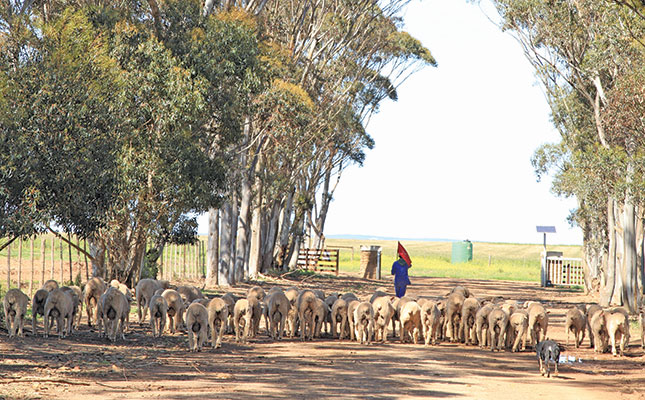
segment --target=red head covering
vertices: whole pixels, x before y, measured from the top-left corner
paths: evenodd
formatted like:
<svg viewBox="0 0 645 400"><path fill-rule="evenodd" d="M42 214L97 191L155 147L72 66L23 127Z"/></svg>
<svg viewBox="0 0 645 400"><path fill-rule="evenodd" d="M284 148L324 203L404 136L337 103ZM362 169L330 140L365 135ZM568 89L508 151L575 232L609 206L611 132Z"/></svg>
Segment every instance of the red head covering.
<svg viewBox="0 0 645 400"><path fill-rule="evenodd" d="M411 260L406 249L402 246L400 242L396 242L398 243L397 253L399 257L403 258L409 266L411 266Z"/></svg>

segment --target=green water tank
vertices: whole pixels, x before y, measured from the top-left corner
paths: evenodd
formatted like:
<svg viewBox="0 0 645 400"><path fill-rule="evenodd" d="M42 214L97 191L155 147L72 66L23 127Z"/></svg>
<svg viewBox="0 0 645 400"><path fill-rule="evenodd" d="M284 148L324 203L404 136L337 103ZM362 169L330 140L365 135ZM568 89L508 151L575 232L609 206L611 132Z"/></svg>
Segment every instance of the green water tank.
<svg viewBox="0 0 645 400"><path fill-rule="evenodd" d="M452 247L452 252L451 263L453 264L464 263L472 260L473 256L473 248L472 243L468 240L458 242L453 242Z"/></svg>

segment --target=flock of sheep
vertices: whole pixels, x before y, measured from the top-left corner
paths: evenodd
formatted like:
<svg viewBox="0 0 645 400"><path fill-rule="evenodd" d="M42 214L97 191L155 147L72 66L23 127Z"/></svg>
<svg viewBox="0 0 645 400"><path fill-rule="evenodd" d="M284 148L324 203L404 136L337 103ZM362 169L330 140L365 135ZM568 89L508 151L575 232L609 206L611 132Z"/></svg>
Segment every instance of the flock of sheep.
<svg viewBox="0 0 645 400"><path fill-rule="evenodd" d="M362 301L353 293L325 295L321 290L273 287L267 293L259 285L249 289L246 298L237 298L231 292L209 300L194 286L171 286L168 281L142 279L137 283L134 299L129 288L115 280L109 283L95 277L87 282L83 291L77 286L61 287L53 280L48 281L34 295L32 301L32 334L37 334L37 317L43 316L45 338L49 335L55 319L59 338L71 334L80 324L82 306L86 308L88 324L97 323L99 336L115 341L129 326L130 303L136 300L138 321L142 325L148 313L153 336L161 336L167 327L171 333L187 330L190 351L199 351L207 343L209 330L213 349L220 347L224 332L235 333L235 340L244 342L258 334L261 318L264 317L268 335L274 340L299 335L302 341L320 337L324 326L325 333L341 340L348 338L367 344L373 341L387 342L390 324L394 335L403 343L424 341L426 346L444 340L488 347L493 351L505 348L514 352L525 349L528 341L532 347L546 339L549 313L541 303L530 301L522 305L514 300L481 300L474 297L467 288L458 285L446 296L431 299L406 297L398 298L377 290L368 301ZM568 345L570 332L574 335L576 348L582 343L586 330L595 352L604 352L611 344L612 354L617 355L617 343L621 356L630 337L628 315L623 308L603 309L596 304L588 306L575 306L567 311L565 323ZM4 313L9 336L23 336L23 324L30 298L18 289L10 289L3 299ZM645 314L641 314L641 324L645 323Z"/></svg>

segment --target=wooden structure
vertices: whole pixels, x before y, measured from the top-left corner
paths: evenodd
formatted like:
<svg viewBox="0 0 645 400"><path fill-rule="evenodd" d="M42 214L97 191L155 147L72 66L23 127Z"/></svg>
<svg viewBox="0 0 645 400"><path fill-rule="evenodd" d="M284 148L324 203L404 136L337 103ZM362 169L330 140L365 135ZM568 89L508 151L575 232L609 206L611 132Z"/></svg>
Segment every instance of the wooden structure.
<svg viewBox="0 0 645 400"><path fill-rule="evenodd" d="M559 256L547 256L543 261L545 272L545 286L585 286L584 271L581 258L566 258Z"/></svg>
<svg viewBox="0 0 645 400"><path fill-rule="evenodd" d="M339 270L339 249L333 249L329 248L325 249L310 249L306 248L304 249L300 249L298 256L298 267L302 269L311 270L318 272L325 271L334 272L336 276L338 276Z"/></svg>

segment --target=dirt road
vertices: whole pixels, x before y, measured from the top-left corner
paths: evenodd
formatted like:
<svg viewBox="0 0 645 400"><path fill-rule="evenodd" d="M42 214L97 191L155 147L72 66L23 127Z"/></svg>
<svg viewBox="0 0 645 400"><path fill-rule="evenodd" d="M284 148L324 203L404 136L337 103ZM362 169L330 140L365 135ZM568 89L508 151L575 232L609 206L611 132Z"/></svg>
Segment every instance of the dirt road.
<svg viewBox="0 0 645 400"><path fill-rule="evenodd" d="M132 314L132 332L126 334L126 341L111 344L83 324L80 331L65 339L34 337L28 332L24 339L9 340L5 330L0 332L0 398L41 399L127 399L250 398L287 399L333 398L350 399L409 399L414 398L531 399L535 398L572 399L645 399L645 357L640 345L640 327L633 325L630 346L625 357L613 357L609 354L598 355L589 350L587 338L580 350L570 345L564 355L576 358L574 363L561 365L559 376L548 379L539 375L535 354L531 351L516 353L481 350L477 347L445 343L434 346L403 344L391 339L387 344L360 345L356 343L325 338L303 343L293 338L274 343L262 331L260 337L244 345L236 344L233 336L227 335L221 349L189 354L186 334L167 335L160 339L152 339L148 324L140 328ZM567 290L544 289L532 284L511 282L415 278L415 284L409 288L409 293L418 296L442 295L458 284L468 287L478 297L499 296L520 300L541 300L550 312L548 336L562 343L566 340L564 329L564 316L568 307L578 302L590 302L595 300ZM307 278L305 282L282 280L261 283L266 288L274 285L324 288L326 292L354 292L365 298L385 283L344 276L340 278ZM233 288L238 293L243 293L249 285Z"/></svg>

